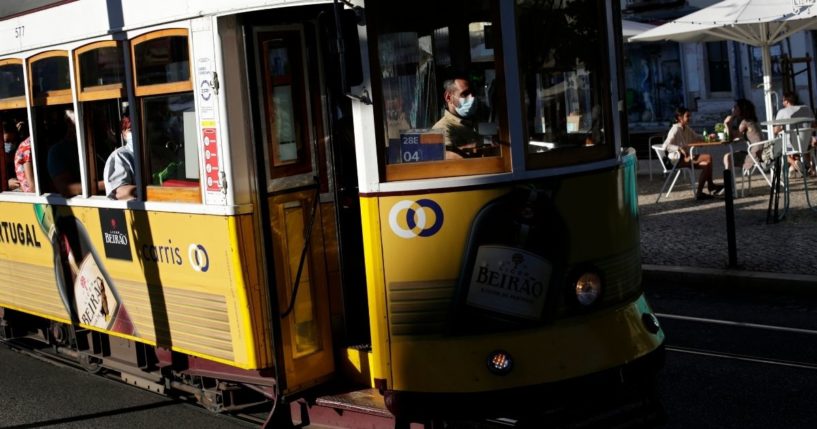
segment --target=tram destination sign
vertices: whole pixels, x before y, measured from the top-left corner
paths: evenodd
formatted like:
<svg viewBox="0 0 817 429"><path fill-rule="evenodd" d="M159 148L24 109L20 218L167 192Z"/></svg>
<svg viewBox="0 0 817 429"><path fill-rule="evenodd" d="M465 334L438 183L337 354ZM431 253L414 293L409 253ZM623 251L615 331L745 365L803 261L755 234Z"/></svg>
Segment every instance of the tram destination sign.
<svg viewBox="0 0 817 429"><path fill-rule="evenodd" d="M401 162L405 163L420 162L438 160L443 160L445 157L444 134L439 130L411 129L400 134L400 150Z"/></svg>

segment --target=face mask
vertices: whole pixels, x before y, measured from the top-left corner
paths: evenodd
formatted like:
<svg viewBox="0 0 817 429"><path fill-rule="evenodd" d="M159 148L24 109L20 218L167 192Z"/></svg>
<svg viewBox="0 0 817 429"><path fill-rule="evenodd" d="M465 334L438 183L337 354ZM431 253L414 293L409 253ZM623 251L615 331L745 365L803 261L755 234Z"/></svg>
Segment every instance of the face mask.
<svg viewBox="0 0 817 429"><path fill-rule="evenodd" d="M124 133L125 146L132 150L133 146L132 139L132 133L129 131Z"/></svg>
<svg viewBox="0 0 817 429"><path fill-rule="evenodd" d="M466 97L468 98L459 98L459 106L456 107L456 113L461 117L466 118L472 116L476 111L477 106L475 102L475 97L471 96Z"/></svg>
<svg viewBox="0 0 817 429"><path fill-rule="evenodd" d="M9 142L5 142L4 145L5 153L10 153L12 150L13 144Z"/></svg>

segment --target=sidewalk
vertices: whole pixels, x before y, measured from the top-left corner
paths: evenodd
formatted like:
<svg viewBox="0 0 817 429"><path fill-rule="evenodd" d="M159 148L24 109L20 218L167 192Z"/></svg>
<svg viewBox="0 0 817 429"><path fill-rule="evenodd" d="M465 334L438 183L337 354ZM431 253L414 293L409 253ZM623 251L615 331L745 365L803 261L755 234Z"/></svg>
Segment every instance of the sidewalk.
<svg viewBox="0 0 817 429"><path fill-rule="evenodd" d="M693 197L690 184L683 176L679 178L671 194L655 202L664 180L660 167L654 164L652 181L648 175L647 160L640 160L638 179L642 261L645 278L675 280L693 277L697 279L748 285L783 287L803 287L817 290L817 212L808 208L803 181L799 176L791 179L791 204L785 219L777 223L765 224L769 197L769 187L759 174L753 177L751 191L746 191L746 196L734 200L737 259L737 267L728 267L728 247L726 227L725 199L721 197L714 200L696 201ZM817 179L810 177L808 189L812 202L817 207ZM716 172L716 183L722 183L721 172ZM737 192L742 184L737 178ZM781 213L783 201L781 195L780 205Z"/></svg>

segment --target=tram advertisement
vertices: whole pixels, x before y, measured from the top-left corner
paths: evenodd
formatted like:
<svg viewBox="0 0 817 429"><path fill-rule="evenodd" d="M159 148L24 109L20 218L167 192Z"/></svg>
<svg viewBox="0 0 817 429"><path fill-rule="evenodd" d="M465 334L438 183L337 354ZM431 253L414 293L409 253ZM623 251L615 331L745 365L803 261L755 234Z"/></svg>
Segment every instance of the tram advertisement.
<svg viewBox="0 0 817 429"><path fill-rule="evenodd" d="M81 222L73 216L55 216L53 207L36 203L34 210L41 229L51 244L54 254L54 267L60 295L73 322L128 335L136 335L136 331L125 307L98 254L91 241L87 231Z"/></svg>

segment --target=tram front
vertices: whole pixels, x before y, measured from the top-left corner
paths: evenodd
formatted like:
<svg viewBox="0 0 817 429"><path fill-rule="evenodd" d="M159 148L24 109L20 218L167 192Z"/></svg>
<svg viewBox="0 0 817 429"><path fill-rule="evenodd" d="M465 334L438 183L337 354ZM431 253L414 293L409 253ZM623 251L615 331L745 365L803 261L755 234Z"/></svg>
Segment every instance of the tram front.
<svg viewBox="0 0 817 429"><path fill-rule="evenodd" d="M619 5L599 0L571 0L548 2L530 0L420 1L396 3L365 2L366 26L359 27L368 64L364 85L350 89L353 95L372 94L353 103L373 354L372 382L385 394L387 406L397 415L427 418L442 415L485 416L520 415L590 403L612 404L609 388L636 392L634 398L649 397L665 338L642 291L634 155L623 155L624 118Z"/></svg>

